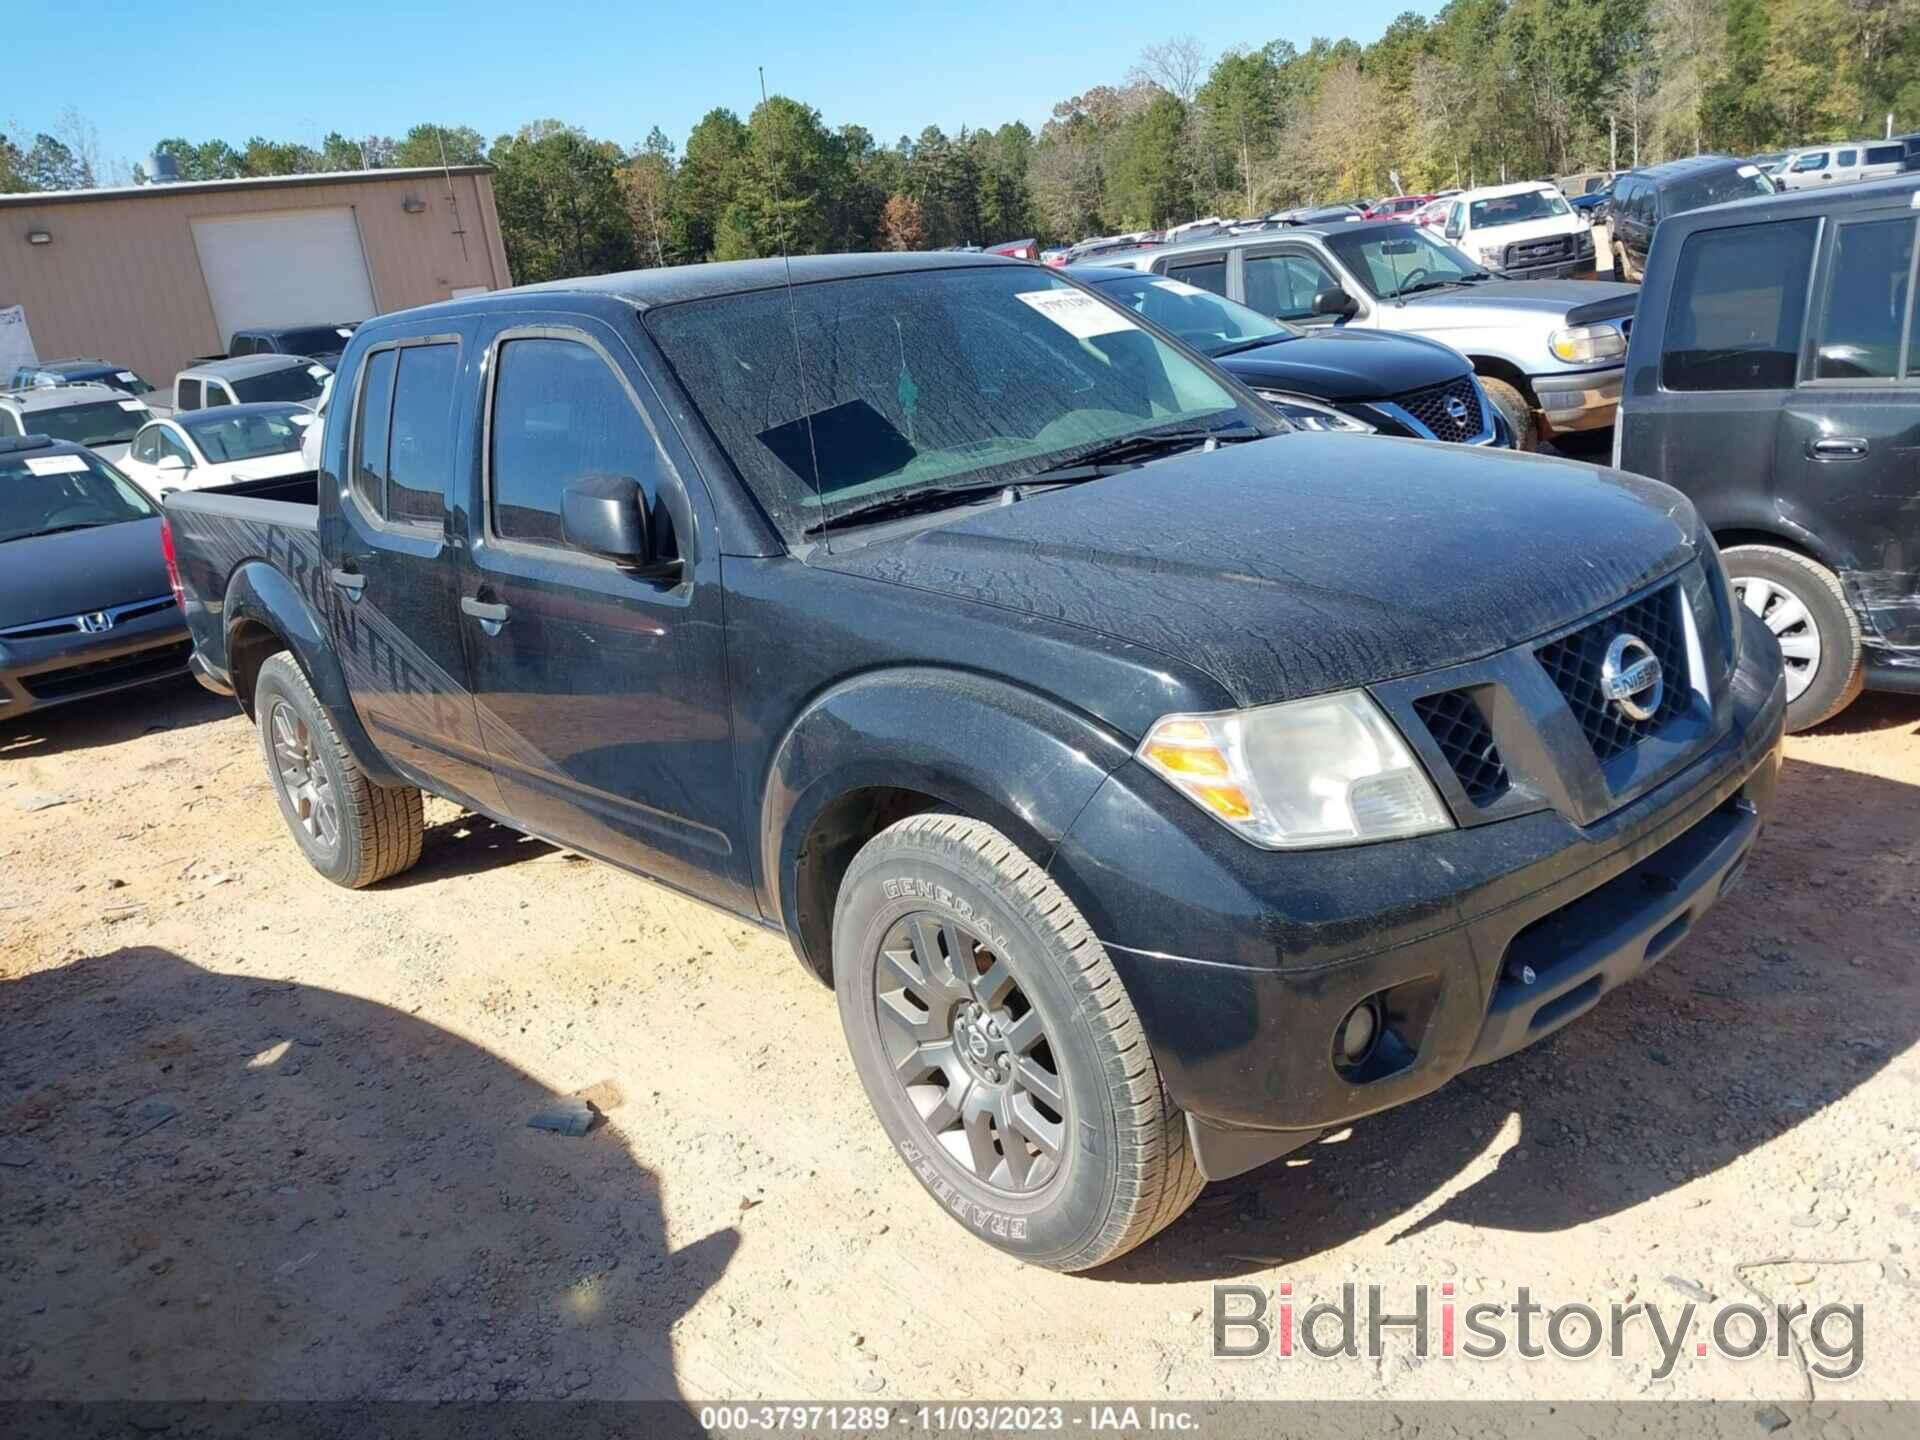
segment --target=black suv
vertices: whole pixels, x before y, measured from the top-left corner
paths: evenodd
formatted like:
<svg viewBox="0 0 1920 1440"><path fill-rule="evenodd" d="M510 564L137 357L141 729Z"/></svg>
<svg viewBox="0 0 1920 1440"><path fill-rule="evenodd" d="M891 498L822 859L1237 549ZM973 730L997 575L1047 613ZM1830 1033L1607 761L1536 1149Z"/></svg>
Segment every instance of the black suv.
<svg viewBox="0 0 1920 1440"><path fill-rule="evenodd" d="M235 332L230 339L227 359L262 354L281 354L301 356L325 363L330 368L336 364L359 322L340 323L280 328L243 329Z"/></svg>
<svg viewBox="0 0 1920 1440"><path fill-rule="evenodd" d="M1774 193L1774 188L1759 166L1748 161L1715 155L1703 155L1643 168L1617 177L1604 213L1610 226L1616 276L1629 281L1642 280L1657 224L1668 217L1714 205Z"/></svg>
<svg viewBox="0 0 1920 1440"><path fill-rule="evenodd" d="M1722 546L1733 589L1779 638L1787 668L1790 729L1805 729L1839 712L1865 687L1920 692L1920 338L1914 324L1913 279L1920 212L1920 176L1791 193L1695 211L1666 221L1637 308L1616 435L1616 465L1672 483L1689 495Z"/></svg>

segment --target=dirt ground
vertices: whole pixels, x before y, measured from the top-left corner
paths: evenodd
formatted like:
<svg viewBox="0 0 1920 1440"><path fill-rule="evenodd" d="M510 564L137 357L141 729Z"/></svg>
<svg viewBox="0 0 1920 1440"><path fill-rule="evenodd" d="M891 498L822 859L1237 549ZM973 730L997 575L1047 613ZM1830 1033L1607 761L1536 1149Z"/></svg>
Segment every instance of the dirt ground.
<svg viewBox="0 0 1920 1440"><path fill-rule="evenodd" d="M348 894L313 875L281 828L252 732L231 707L183 683L0 726L0 1398L631 1397L875 1399L1233 1397L1806 1397L1810 1381L1798 1358L1683 1358L1665 1381L1646 1342L1622 1359L1449 1361L1390 1344L1384 1359L1210 1358L1211 1284L1231 1280L1318 1299L1373 1282L1408 1309L1415 1284L1453 1284L1463 1303L1529 1289L1547 1304L1781 1298L1862 1305L1866 1365L1852 1381L1811 1381L1821 1400L1920 1394L1920 700L1870 697L1825 731L1790 742L1779 815L1740 890L1657 969L1548 1042L1276 1165L1212 1188L1170 1232L1099 1273L1071 1278L1024 1268L978 1243L936 1210L886 1146L845 1056L832 1000L775 937L432 802L422 865L383 888ZM608 1119L579 1139L527 1127L541 1105L586 1094Z"/></svg>

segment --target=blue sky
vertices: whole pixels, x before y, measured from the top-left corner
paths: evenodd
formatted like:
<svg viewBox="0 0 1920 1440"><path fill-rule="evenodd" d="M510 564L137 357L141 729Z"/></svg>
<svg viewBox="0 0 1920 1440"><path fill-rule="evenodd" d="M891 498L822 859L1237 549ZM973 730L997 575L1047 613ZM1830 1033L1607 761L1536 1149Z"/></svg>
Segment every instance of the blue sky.
<svg viewBox="0 0 1920 1440"><path fill-rule="evenodd" d="M502 4L485 0L436 13L365 0L286 8L231 4L104 2L14 7L1 42L0 130L25 137L54 125L63 107L73 104L98 131L102 161L132 162L167 134L243 144L250 135L312 143L327 131L398 134L419 120L471 124L488 138L549 115L629 146L659 123L679 147L694 122L716 104L746 113L758 97L754 65L765 64L769 88L817 106L828 124L861 123L887 142L932 122L949 130L1021 118L1037 128L1056 100L1120 78L1145 44L1190 31L1211 50L1285 37L1303 46L1316 34L1371 40L1410 6L1403 0L1351 0L1330 13L1323 5L1226 6L1205 12L1148 0L1024 0L919 6L870 0L817 4L735 0L659 5Z"/></svg>

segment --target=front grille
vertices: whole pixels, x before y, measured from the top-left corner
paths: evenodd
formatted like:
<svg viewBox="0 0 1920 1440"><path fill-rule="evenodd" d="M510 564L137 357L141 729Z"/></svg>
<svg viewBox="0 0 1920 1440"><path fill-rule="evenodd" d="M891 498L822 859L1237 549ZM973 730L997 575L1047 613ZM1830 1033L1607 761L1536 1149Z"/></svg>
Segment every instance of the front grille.
<svg viewBox="0 0 1920 1440"><path fill-rule="evenodd" d="M1671 583L1619 611L1535 650L1539 661L1563 695L1602 764L1658 732L1686 706L1691 685L1684 628L1679 606L1684 602L1679 585ZM1646 643L1660 663L1663 683L1662 700L1652 716L1644 721L1631 718L1601 691L1601 673L1606 654L1615 636L1634 635Z"/></svg>
<svg viewBox="0 0 1920 1440"><path fill-rule="evenodd" d="M1491 804L1510 789L1511 781L1489 726L1477 702L1467 692L1458 690L1422 697L1413 702L1414 710L1435 740L1470 801L1479 808Z"/></svg>
<svg viewBox="0 0 1920 1440"><path fill-rule="evenodd" d="M39 700L64 699L90 692L162 677L185 668L191 649L191 641L180 641L130 654L22 676L20 682L30 695Z"/></svg>
<svg viewBox="0 0 1920 1440"><path fill-rule="evenodd" d="M1562 235L1512 243L1506 248L1505 269L1551 263L1573 259L1576 241L1574 235Z"/></svg>
<svg viewBox="0 0 1920 1440"><path fill-rule="evenodd" d="M26 623L0 630L0 639L22 640L74 633L98 633L102 627L89 625L87 621L97 614L107 617L107 628L172 608L176 603L169 594L151 599L131 602L86 615L73 615Z"/></svg>
<svg viewBox="0 0 1920 1440"><path fill-rule="evenodd" d="M1460 378L1398 397L1393 402L1410 414L1437 439L1448 441L1470 440L1480 435L1486 426L1479 390L1468 374ZM1449 411L1449 401L1457 401L1464 412L1457 420Z"/></svg>

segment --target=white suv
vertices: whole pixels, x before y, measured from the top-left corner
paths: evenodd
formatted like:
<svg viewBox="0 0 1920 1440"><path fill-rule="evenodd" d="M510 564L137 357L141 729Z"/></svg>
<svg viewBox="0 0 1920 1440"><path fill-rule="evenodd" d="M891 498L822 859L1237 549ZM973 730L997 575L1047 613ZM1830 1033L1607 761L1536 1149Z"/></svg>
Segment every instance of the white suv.
<svg viewBox="0 0 1920 1440"><path fill-rule="evenodd" d="M1573 210L1558 187L1546 182L1526 182L1471 190L1453 197L1445 217L1444 234L1448 242L1508 279L1562 278L1585 274L1594 270L1594 246L1589 222Z"/></svg>
<svg viewBox="0 0 1920 1440"><path fill-rule="evenodd" d="M1792 191L1886 177L1902 173L1906 152L1902 140L1852 141L1806 148L1788 154L1773 173L1779 188Z"/></svg>

